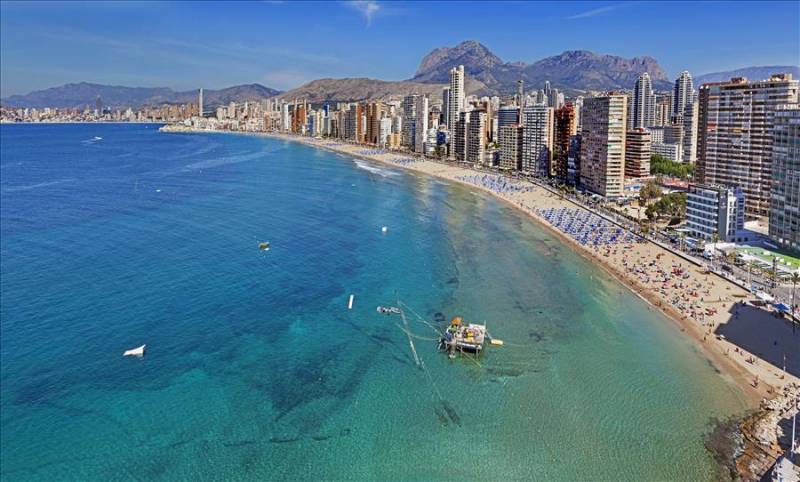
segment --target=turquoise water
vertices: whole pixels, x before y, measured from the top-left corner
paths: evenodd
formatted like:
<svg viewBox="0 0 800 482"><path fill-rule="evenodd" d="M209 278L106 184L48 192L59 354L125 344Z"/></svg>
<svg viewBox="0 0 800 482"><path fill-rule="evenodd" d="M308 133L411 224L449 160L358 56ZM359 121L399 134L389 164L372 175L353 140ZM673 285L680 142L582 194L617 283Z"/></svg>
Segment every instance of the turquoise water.
<svg viewBox="0 0 800 482"><path fill-rule="evenodd" d="M702 444L711 419L744 409L743 397L669 322L543 229L500 202L467 188L282 141L245 136L164 134L144 125L3 126L1 128L0 332L0 476L3 480L182 479L380 479L713 480L716 466ZM393 304L396 294L428 321L438 313L483 321L507 346L489 349L479 360L451 360L437 352L430 327L411 322L427 373L415 367L398 319L376 313L375 306ZM144 359L122 358L122 351L147 343ZM260 241L272 243L268 253L257 249ZM346 310L349 294L355 294L354 308Z"/></svg>

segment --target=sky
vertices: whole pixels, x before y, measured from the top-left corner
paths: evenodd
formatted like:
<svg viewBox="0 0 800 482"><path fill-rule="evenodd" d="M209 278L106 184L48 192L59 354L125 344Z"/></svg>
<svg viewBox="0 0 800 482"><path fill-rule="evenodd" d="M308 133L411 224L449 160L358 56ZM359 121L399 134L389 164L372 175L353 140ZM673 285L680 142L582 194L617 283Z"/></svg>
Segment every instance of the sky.
<svg viewBox="0 0 800 482"><path fill-rule="evenodd" d="M683 69L695 75L749 66L800 65L800 1L774 2L497 2L337 1L315 2L264 1L242 2L0 2L0 97L81 81L127 86L170 87L179 90L222 87L253 82L285 90L322 77L367 77L399 81L413 76L423 56L436 47L453 46L464 40L479 40L503 60L531 62L569 50L587 50L626 57L651 55L673 79Z"/></svg>

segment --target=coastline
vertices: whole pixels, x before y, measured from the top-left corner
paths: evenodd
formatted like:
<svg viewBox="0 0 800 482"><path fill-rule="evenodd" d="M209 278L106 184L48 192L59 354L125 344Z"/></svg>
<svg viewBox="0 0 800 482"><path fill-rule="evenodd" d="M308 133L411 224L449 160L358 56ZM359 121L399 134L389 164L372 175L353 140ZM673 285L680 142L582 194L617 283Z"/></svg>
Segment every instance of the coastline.
<svg viewBox="0 0 800 482"><path fill-rule="evenodd" d="M695 345L720 374L728 378L742 390L748 408L757 408L762 400L774 398L787 386L800 383L800 378L788 373L782 378L781 370L773 364L725 339L714 336L714 330L739 316L736 302L752 298L751 294L732 282L708 273L649 240L629 248L613 247L590 247L581 244L546 221L535 209L556 208L585 209L535 184L531 192L498 192L481 185L469 182L459 177L478 174L497 175L460 166L419 159L413 154L378 150L369 146L343 143L330 140L276 133L216 131L176 126L164 126L163 132L251 135L301 143L309 146L360 159L435 177L479 189L506 203L547 229L578 254L595 263L647 303L649 307L662 313L694 341ZM699 287L693 290L703 313L708 307L716 310L713 315L703 317L702 325L670 302L670 296L675 296L675 290L658 290L656 284L631 269L631 261L650 262L668 272L671 266L681 266L688 275L685 284L706 288L705 297L698 296ZM404 162L412 157L414 162Z"/></svg>

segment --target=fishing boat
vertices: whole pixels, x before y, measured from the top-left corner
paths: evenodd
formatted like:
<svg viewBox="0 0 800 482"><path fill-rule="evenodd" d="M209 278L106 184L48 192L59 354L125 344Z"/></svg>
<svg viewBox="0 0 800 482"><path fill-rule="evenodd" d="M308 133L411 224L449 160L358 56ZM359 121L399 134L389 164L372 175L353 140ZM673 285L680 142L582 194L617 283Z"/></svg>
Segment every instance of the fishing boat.
<svg viewBox="0 0 800 482"><path fill-rule="evenodd" d="M457 316L452 319L450 324L441 335L439 342L439 349L448 351L450 358L454 358L457 352L467 352L475 354L479 354L483 349L487 334L486 325L474 324L466 324L461 317Z"/></svg>

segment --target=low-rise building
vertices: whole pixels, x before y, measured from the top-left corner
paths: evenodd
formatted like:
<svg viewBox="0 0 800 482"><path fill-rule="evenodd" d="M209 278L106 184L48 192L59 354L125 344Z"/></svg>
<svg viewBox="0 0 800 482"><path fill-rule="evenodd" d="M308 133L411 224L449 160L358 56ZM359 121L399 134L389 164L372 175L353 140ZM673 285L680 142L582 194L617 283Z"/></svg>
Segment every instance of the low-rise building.
<svg viewBox="0 0 800 482"><path fill-rule="evenodd" d="M681 162L682 157L681 148L680 144L653 142L651 144L651 154L657 154L671 161L677 162Z"/></svg>

